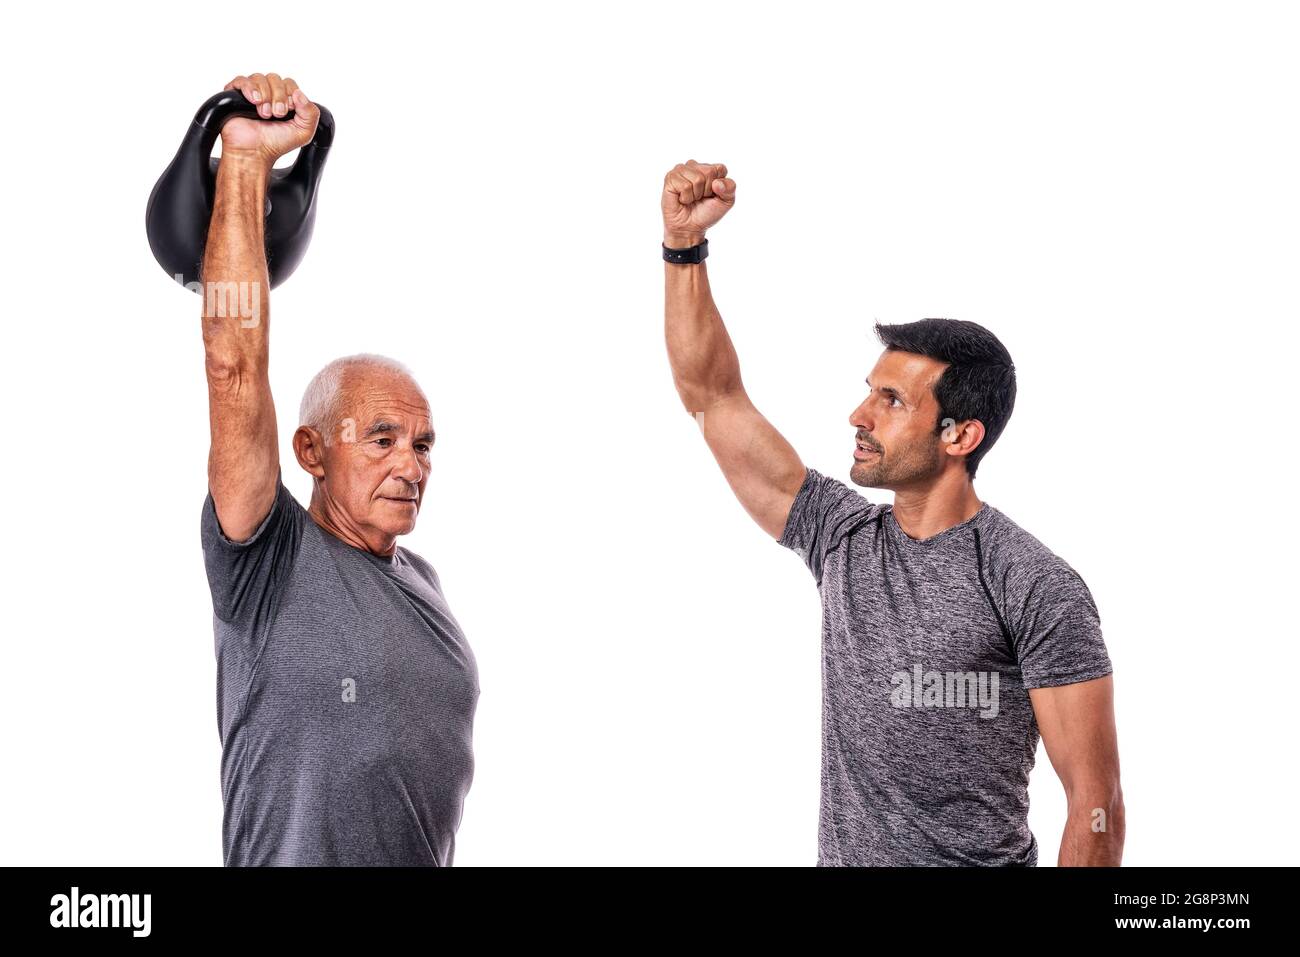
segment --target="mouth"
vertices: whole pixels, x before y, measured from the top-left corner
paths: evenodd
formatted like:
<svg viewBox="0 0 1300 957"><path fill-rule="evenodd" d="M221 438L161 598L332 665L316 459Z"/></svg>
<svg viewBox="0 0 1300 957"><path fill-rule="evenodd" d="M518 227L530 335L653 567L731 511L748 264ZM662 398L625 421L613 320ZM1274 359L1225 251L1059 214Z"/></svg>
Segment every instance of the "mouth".
<svg viewBox="0 0 1300 957"><path fill-rule="evenodd" d="M414 498L384 497L386 500L402 504L407 504L413 506L417 504L418 500Z"/></svg>
<svg viewBox="0 0 1300 957"><path fill-rule="evenodd" d="M860 460L868 458L871 456L880 454L879 450L874 447L860 441L856 443L854 451L854 458Z"/></svg>

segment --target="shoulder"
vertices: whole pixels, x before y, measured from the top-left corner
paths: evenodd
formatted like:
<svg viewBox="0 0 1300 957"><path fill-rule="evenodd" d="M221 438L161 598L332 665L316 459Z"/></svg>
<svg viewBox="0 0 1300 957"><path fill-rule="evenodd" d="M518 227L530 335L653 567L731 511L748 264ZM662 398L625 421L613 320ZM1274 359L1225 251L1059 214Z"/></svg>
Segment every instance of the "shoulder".
<svg viewBox="0 0 1300 957"><path fill-rule="evenodd" d="M780 544L793 548L808 547L819 541L824 551L828 551L858 528L884 513L888 506L871 502L847 483L806 466L805 477L791 504L782 536L778 540Z"/></svg>
<svg viewBox="0 0 1300 957"><path fill-rule="evenodd" d="M1071 596L1093 600L1081 575L1067 560L1000 510L990 506L989 520L982 525L981 546L984 553L982 557L987 573L1002 586L1008 597L1026 601L1044 598L1049 594L1062 597Z"/></svg>
<svg viewBox="0 0 1300 957"><path fill-rule="evenodd" d="M398 545L396 550L404 562L415 571L418 576L431 584L437 591L441 592L441 584L437 571L431 563L415 552L403 546Z"/></svg>
<svg viewBox="0 0 1300 957"><path fill-rule="evenodd" d="M294 534L300 532L307 511L292 494L283 481L282 475L278 475L276 494L269 509L250 536L238 541L228 538L216 514L215 501L210 489L206 492L201 511L201 530L204 547L234 550L251 550L256 546L282 534Z"/></svg>
<svg viewBox="0 0 1300 957"><path fill-rule="evenodd" d="M824 511L834 511L839 513L877 516L884 513L890 506L870 501L854 487L839 479L821 472L811 467L806 467L806 474L794 501L794 506L817 507Z"/></svg>

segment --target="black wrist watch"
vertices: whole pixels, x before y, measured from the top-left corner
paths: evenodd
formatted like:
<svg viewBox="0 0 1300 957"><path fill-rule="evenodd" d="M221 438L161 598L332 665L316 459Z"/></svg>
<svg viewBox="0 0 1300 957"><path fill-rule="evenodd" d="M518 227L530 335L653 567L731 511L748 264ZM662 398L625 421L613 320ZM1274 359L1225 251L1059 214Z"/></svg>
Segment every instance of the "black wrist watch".
<svg viewBox="0 0 1300 957"><path fill-rule="evenodd" d="M663 259L668 262L683 264L694 264L702 262L708 256L708 242L707 238L696 245L684 248L671 248L661 243L663 247Z"/></svg>

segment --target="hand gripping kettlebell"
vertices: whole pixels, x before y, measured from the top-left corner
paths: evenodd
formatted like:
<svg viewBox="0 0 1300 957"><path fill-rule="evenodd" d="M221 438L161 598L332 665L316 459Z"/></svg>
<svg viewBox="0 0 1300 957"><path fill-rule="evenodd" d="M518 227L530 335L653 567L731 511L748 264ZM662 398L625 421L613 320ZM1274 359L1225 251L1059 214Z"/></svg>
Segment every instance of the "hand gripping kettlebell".
<svg viewBox="0 0 1300 957"><path fill-rule="evenodd" d="M223 126L231 118L243 116L264 121L253 104L236 89L212 95L199 109L176 154L151 191L146 210L146 231L152 253L168 275L195 291L200 291L199 274L213 207L219 161L210 155ZM319 104L320 118L312 140L301 148L292 167L271 170L266 197L265 239L269 280L273 288L291 275L306 252L314 228L316 193L334 135L334 120L329 110ZM286 121L294 115L292 110L273 121Z"/></svg>

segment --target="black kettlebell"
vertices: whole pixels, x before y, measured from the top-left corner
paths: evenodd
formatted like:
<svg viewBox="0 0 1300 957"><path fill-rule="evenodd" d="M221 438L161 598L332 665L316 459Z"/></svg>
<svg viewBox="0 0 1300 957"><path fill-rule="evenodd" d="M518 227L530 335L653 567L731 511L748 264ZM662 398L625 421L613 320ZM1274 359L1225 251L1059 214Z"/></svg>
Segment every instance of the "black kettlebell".
<svg viewBox="0 0 1300 957"><path fill-rule="evenodd" d="M220 131L229 119L242 116L261 120L256 107L236 89L212 95L199 109L175 156L152 189L146 209L146 231L152 253L168 275L195 291L201 291L198 281L214 201L218 160L211 155ZM269 281L273 288L293 273L307 250L314 226L316 193L335 130L331 111L317 103L321 115L312 140L301 148L292 167L272 170L268 184L265 235ZM283 117L275 117L275 121L289 120L294 115L292 109Z"/></svg>

